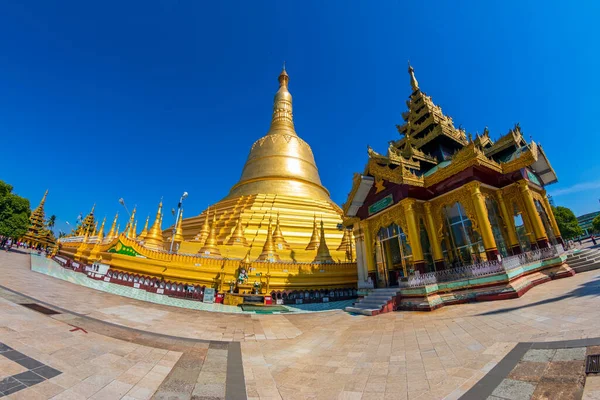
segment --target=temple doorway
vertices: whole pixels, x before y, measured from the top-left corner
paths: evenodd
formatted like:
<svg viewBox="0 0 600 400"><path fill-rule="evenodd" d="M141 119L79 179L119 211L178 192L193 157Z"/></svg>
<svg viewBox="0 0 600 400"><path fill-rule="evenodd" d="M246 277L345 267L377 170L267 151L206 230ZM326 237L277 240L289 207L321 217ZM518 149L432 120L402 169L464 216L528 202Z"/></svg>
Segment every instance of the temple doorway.
<svg viewBox="0 0 600 400"><path fill-rule="evenodd" d="M377 276L377 287L391 287L398 286L399 280L410 275L412 268L412 251L407 241L406 235L397 224L392 224L385 228L381 228L378 234L376 246Z"/></svg>
<svg viewBox="0 0 600 400"><path fill-rule="evenodd" d="M442 211L443 215L444 231L444 242L442 247L447 264L454 268L460 266L473 264L487 259L481 236L473 228L471 220L467 216L464 208L458 201L450 206L445 206Z"/></svg>

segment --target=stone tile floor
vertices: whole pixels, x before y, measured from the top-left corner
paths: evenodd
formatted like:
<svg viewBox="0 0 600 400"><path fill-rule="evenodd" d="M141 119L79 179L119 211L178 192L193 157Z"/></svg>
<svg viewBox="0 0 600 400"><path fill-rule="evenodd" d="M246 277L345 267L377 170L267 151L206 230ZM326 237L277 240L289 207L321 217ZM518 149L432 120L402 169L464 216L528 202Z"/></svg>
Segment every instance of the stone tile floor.
<svg viewBox="0 0 600 400"><path fill-rule="evenodd" d="M249 399L455 399L460 397L490 371L520 342L542 342L597 337L600 325L600 271L592 271L538 286L519 299L452 306L428 313L404 312L384 314L376 317L354 316L338 310L313 314L271 315L223 314L183 309L144 302L98 291L32 272L26 255L0 252L0 285L75 313L74 317L98 323L106 322L139 331L186 338L241 342L241 355L247 394ZM31 340L52 337L63 314L47 317L21 307L13 320L32 313L48 322L39 329L24 328ZM114 347L119 354L134 345L91 331L104 346ZM6 308L0 308L0 338L4 339L5 319ZM222 394L217 387L206 387L201 395ZM199 371L195 382L207 382L208 378ZM114 383L111 395L119 395L120 385ZM83 335L76 331L68 335ZM61 370L61 365L49 365ZM65 370L63 375L74 373Z"/></svg>

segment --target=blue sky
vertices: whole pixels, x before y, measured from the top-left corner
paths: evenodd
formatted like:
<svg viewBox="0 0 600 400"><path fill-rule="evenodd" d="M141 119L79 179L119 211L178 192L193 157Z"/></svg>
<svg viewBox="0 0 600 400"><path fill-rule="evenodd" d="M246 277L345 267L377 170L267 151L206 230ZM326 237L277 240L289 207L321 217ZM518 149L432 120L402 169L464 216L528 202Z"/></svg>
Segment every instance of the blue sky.
<svg viewBox="0 0 600 400"><path fill-rule="evenodd" d="M600 6L598 2L579 2L576 8L564 2L493 2L400 2L318 1L198 2L192 1L88 2L4 1L0 7L0 178L10 183L35 206L46 188L50 189L46 211L57 215L61 230L96 203L97 216L111 218L120 207L117 200L123 196L130 208L137 203L140 219L155 212L161 195L170 209L184 190L190 192L185 207L186 216L194 215L225 196L239 177L251 144L267 132L278 75L283 61L287 61L297 133L312 146L322 179L337 203L342 205L351 186L352 174L365 168L367 144L384 152L388 141L399 137L394 125L400 123L410 89L406 63L410 59L422 89L466 130L474 133L488 126L494 139L519 122L526 136L542 144L558 175L560 183L547 187L558 205L570 206L577 214L599 210L600 186L598 103L600 59L598 49Z"/></svg>

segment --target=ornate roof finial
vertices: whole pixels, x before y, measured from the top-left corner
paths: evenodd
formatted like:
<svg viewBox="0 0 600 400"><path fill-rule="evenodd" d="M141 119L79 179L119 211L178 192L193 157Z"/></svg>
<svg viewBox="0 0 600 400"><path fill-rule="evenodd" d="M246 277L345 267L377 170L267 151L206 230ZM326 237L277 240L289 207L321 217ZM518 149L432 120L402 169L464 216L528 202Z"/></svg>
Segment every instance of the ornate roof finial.
<svg viewBox="0 0 600 400"><path fill-rule="evenodd" d="M279 212L277 212L276 223L275 228L273 234L273 238L276 245L282 244L281 245L282 247L288 249L290 248L289 244L286 241L281 230L280 223Z"/></svg>
<svg viewBox="0 0 600 400"><path fill-rule="evenodd" d="M152 249L162 249L164 244L162 230L161 226L162 216L162 197L156 214L155 220L152 226L145 239L144 245Z"/></svg>
<svg viewBox="0 0 600 400"><path fill-rule="evenodd" d="M305 249L306 250L313 250L317 248L319 244L320 237L318 228L317 224L316 213L314 214L313 229L313 230L309 243Z"/></svg>
<svg viewBox="0 0 600 400"><path fill-rule="evenodd" d="M138 236L138 240L144 240L144 239L148 233L149 215L148 215L143 229L141 233Z"/></svg>
<svg viewBox="0 0 600 400"><path fill-rule="evenodd" d="M279 255L277 254L275 245L273 241L272 229L271 224L273 219L269 218L269 222L268 226L267 237L262 252L258 258L258 260L267 261L279 261L280 259Z"/></svg>
<svg viewBox="0 0 600 400"><path fill-rule="evenodd" d="M233 232L227 243L229 245L240 245L247 246L248 244L246 239L244 236L244 229L242 221L241 214L240 215L237 220L236 227L235 227Z"/></svg>
<svg viewBox="0 0 600 400"><path fill-rule="evenodd" d="M333 258L332 258L325 240L324 226L323 221L321 216L320 227L320 240L319 245L316 256L313 262L324 263L333 263Z"/></svg>
<svg viewBox="0 0 600 400"><path fill-rule="evenodd" d="M110 230L107 236L107 239L111 240L118 236L118 231L115 231L116 229L118 217L118 212L117 212L114 219Z"/></svg>
<svg viewBox="0 0 600 400"><path fill-rule="evenodd" d="M209 234L203 246L199 251L199 254L214 256L219 256L221 255L220 251L217 246L216 219L216 209L215 211L210 228Z"/></svg>
<svg viewBox="0 0 600 400"><path fill-rule="evenodd" d="M97 204L94 203L90 213L92 216L94 214L95 206Z"/></svg>
<svg viewBox="0 0 600 400"><path fill-rule="evenodd" d="M183 208L181 208L179 212L179 218L176 226L176 230L173 241L176 242L180 243L184 241L182 226L183 216Z"/></svg>
<svg viewBox="0 0 600 400"><path fill-rule="evenodd" d="M408 71L410 75L411 79L411 86L414 92L415 91L419 90L418 82L415 76L413 67L410 64L410 60L408 63Z"/></svg>
<svg viewBox="0 0 600 400"><path fill-rule="evenodd" d="M283 134L297 136L294 126L292 108L292 97L288 89L289 77L286 71L284 62L284 66L278 78L279 84L279 89L276 93L274 99L273 112L271 124L268 134Z"/></svg>

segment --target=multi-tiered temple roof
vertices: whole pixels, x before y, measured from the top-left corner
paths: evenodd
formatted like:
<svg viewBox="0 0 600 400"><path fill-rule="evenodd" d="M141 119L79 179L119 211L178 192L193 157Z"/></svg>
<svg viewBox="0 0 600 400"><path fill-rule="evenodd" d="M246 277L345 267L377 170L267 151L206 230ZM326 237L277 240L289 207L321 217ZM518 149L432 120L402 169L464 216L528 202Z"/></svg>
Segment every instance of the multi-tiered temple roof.
<svg viewBox="0 0 600 400"><path fill-rule="evenodd" d="M32 246L36 246L40 245L44 247L54 245L55 241L54 236L51 231L47 229L46 224L44 207L48 191L47 189L42 199L37 207L35 208L30 217L30 225L26 234L20 240Z"/></svg>
<svg viewBox="0 0 600 400"><path fill-rule="evenodd" d="M510 173L518 173L525 166L536 172L530 178L540 180L539 184L544 185L556 182L556 176L540 145L533 141L527 143L518 124L495 142L491 139L487 127L482 134L476 133L475 139L463 129L455 127L452 118L444 114L441 108L433 102L431 98L421 90L414 73L414 69L409 65L408 69L412 90L407 103L408 110L402 114L403 123L397 126L397 130L404 137L390 142L386 155L380 154L368 147L369 160L363 174L356 175L353 188L343 208L347 216L355 216L359 208L364 202L372 186L377 186L377 193L382 192L389 184L404 185L406 194L410 192L417 198L425 199L435 194L440 194L459 186L469 176L481 175L491 179L510 179ZM453 183L451 178L460 174L462 176Z"/></svg>

